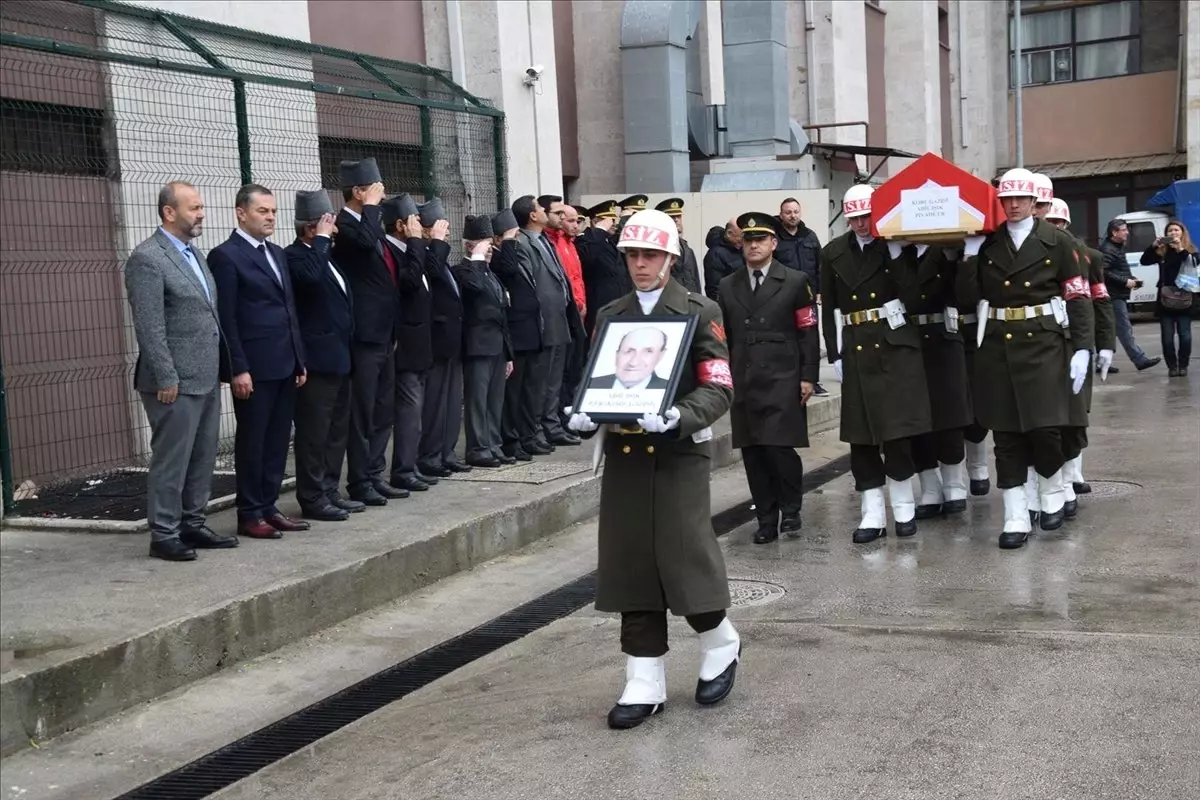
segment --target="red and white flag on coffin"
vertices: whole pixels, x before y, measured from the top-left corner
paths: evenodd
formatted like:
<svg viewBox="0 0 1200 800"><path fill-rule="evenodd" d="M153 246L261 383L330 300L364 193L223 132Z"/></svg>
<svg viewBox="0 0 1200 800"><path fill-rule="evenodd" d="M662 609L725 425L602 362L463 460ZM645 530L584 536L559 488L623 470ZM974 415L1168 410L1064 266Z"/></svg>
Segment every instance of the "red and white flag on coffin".
<svg viewBox="0 0 1200 800"><path fill-rule="evenodd" d="M873 220L879 236L897 238L929 232L961 231L975 233L992 233L1003 218L995 190L990 184L932 153L926 153L877 189L873 197Z"/></svg>

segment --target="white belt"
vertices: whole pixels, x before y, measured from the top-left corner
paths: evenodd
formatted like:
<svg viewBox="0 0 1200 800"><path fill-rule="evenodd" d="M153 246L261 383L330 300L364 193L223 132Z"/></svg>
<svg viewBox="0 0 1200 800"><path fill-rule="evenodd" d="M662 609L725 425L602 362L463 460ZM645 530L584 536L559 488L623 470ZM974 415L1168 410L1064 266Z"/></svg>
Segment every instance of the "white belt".
<svg viewBox="0 0 1200 800"><path fill-rule="evenodd" d="M975 324L978 320L977 314L972 313L960 315L960 324Z"/></svg>
<svg viewBox="0 0 1200 800"><path fill-rule="evenodd" d="M1018 321L1053 315L1054 311L1051 303L1047 303L1031 306L1000 308L989 308L987 315L988 319L1003 321Z"/></svg>
<svg viewBox="0 0 1200 800"><path fill-rule="evenodd" d="M918 325L923 325L937 323L943 323L945 319L945 315L942 313L936 313L932 314L917 314L912 317Z"/></svg>

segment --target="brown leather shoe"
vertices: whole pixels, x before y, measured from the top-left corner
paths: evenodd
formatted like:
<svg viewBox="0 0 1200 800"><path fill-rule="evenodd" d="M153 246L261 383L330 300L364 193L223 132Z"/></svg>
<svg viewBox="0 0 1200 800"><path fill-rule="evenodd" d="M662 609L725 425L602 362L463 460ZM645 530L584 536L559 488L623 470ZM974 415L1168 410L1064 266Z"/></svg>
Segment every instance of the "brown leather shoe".
<svg viewBox="0 0 1200 800"><path fill-rule="evenodd" d="M244 520L239 523L237 533L240 536L259 539L278 539L282 538L282 533L262 519Z"/></svg>
<svg viewBox="0 0 1200 800"><path fill-rule="evenodd" d="M277 530L290 532L310 530L311 526L309 522L290 518L280 513L266 518L265 521L268 525Z"/></svg>

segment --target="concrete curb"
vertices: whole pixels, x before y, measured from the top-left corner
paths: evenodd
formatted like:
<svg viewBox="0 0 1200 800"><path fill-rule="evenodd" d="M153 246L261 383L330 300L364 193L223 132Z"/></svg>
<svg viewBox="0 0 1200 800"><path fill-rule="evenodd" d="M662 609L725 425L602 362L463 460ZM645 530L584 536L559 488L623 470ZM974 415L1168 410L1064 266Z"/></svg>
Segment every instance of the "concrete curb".
<svg viewBox="0 0 1200 800"><path fill-rule="evenodd" d="M244 660L265 654L454 574L558 532L598 513L600 478L586 474L567 481L559 491L518 506L501 509L432 536L314 576L272 586L119 641L108 643L63 663L29 673L7 673L0 684L0 755L5 756L30 745L30 740L46 740L154 698ZM841 398L831 397L810 407L809 428L815 434L837 425ZM741 460L728 432L713 439L713 470L725 468Z"/></svg>

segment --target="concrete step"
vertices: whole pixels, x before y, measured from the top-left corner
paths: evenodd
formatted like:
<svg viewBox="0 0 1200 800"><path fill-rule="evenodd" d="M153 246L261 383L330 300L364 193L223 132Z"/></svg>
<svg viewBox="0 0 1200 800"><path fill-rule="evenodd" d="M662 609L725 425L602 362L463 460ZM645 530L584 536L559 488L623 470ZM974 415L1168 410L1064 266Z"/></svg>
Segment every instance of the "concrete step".
<svg viewBox="0 0 1200 800"><path fill-rule="evenodd" d="M144 536L12 530L0 537L0 596L4 609L0 629L0 754L5 755L104 718L243 661L267 653L502 554L508 553L593 516L598 511L599 479L590 474L591 447L564 448L518 473L515 468L445 480L428 492L355 515L346 523L325 523L277 541L245 540L237 550L201 551L199 561L174 565L147 557ZM810 402L809 423L814 433L837 427L841 398L829 397ZM726 419L715 430L713 469L736 462ZM210 518L213 529L231 531L236 523L232 509Z"/></svg>

